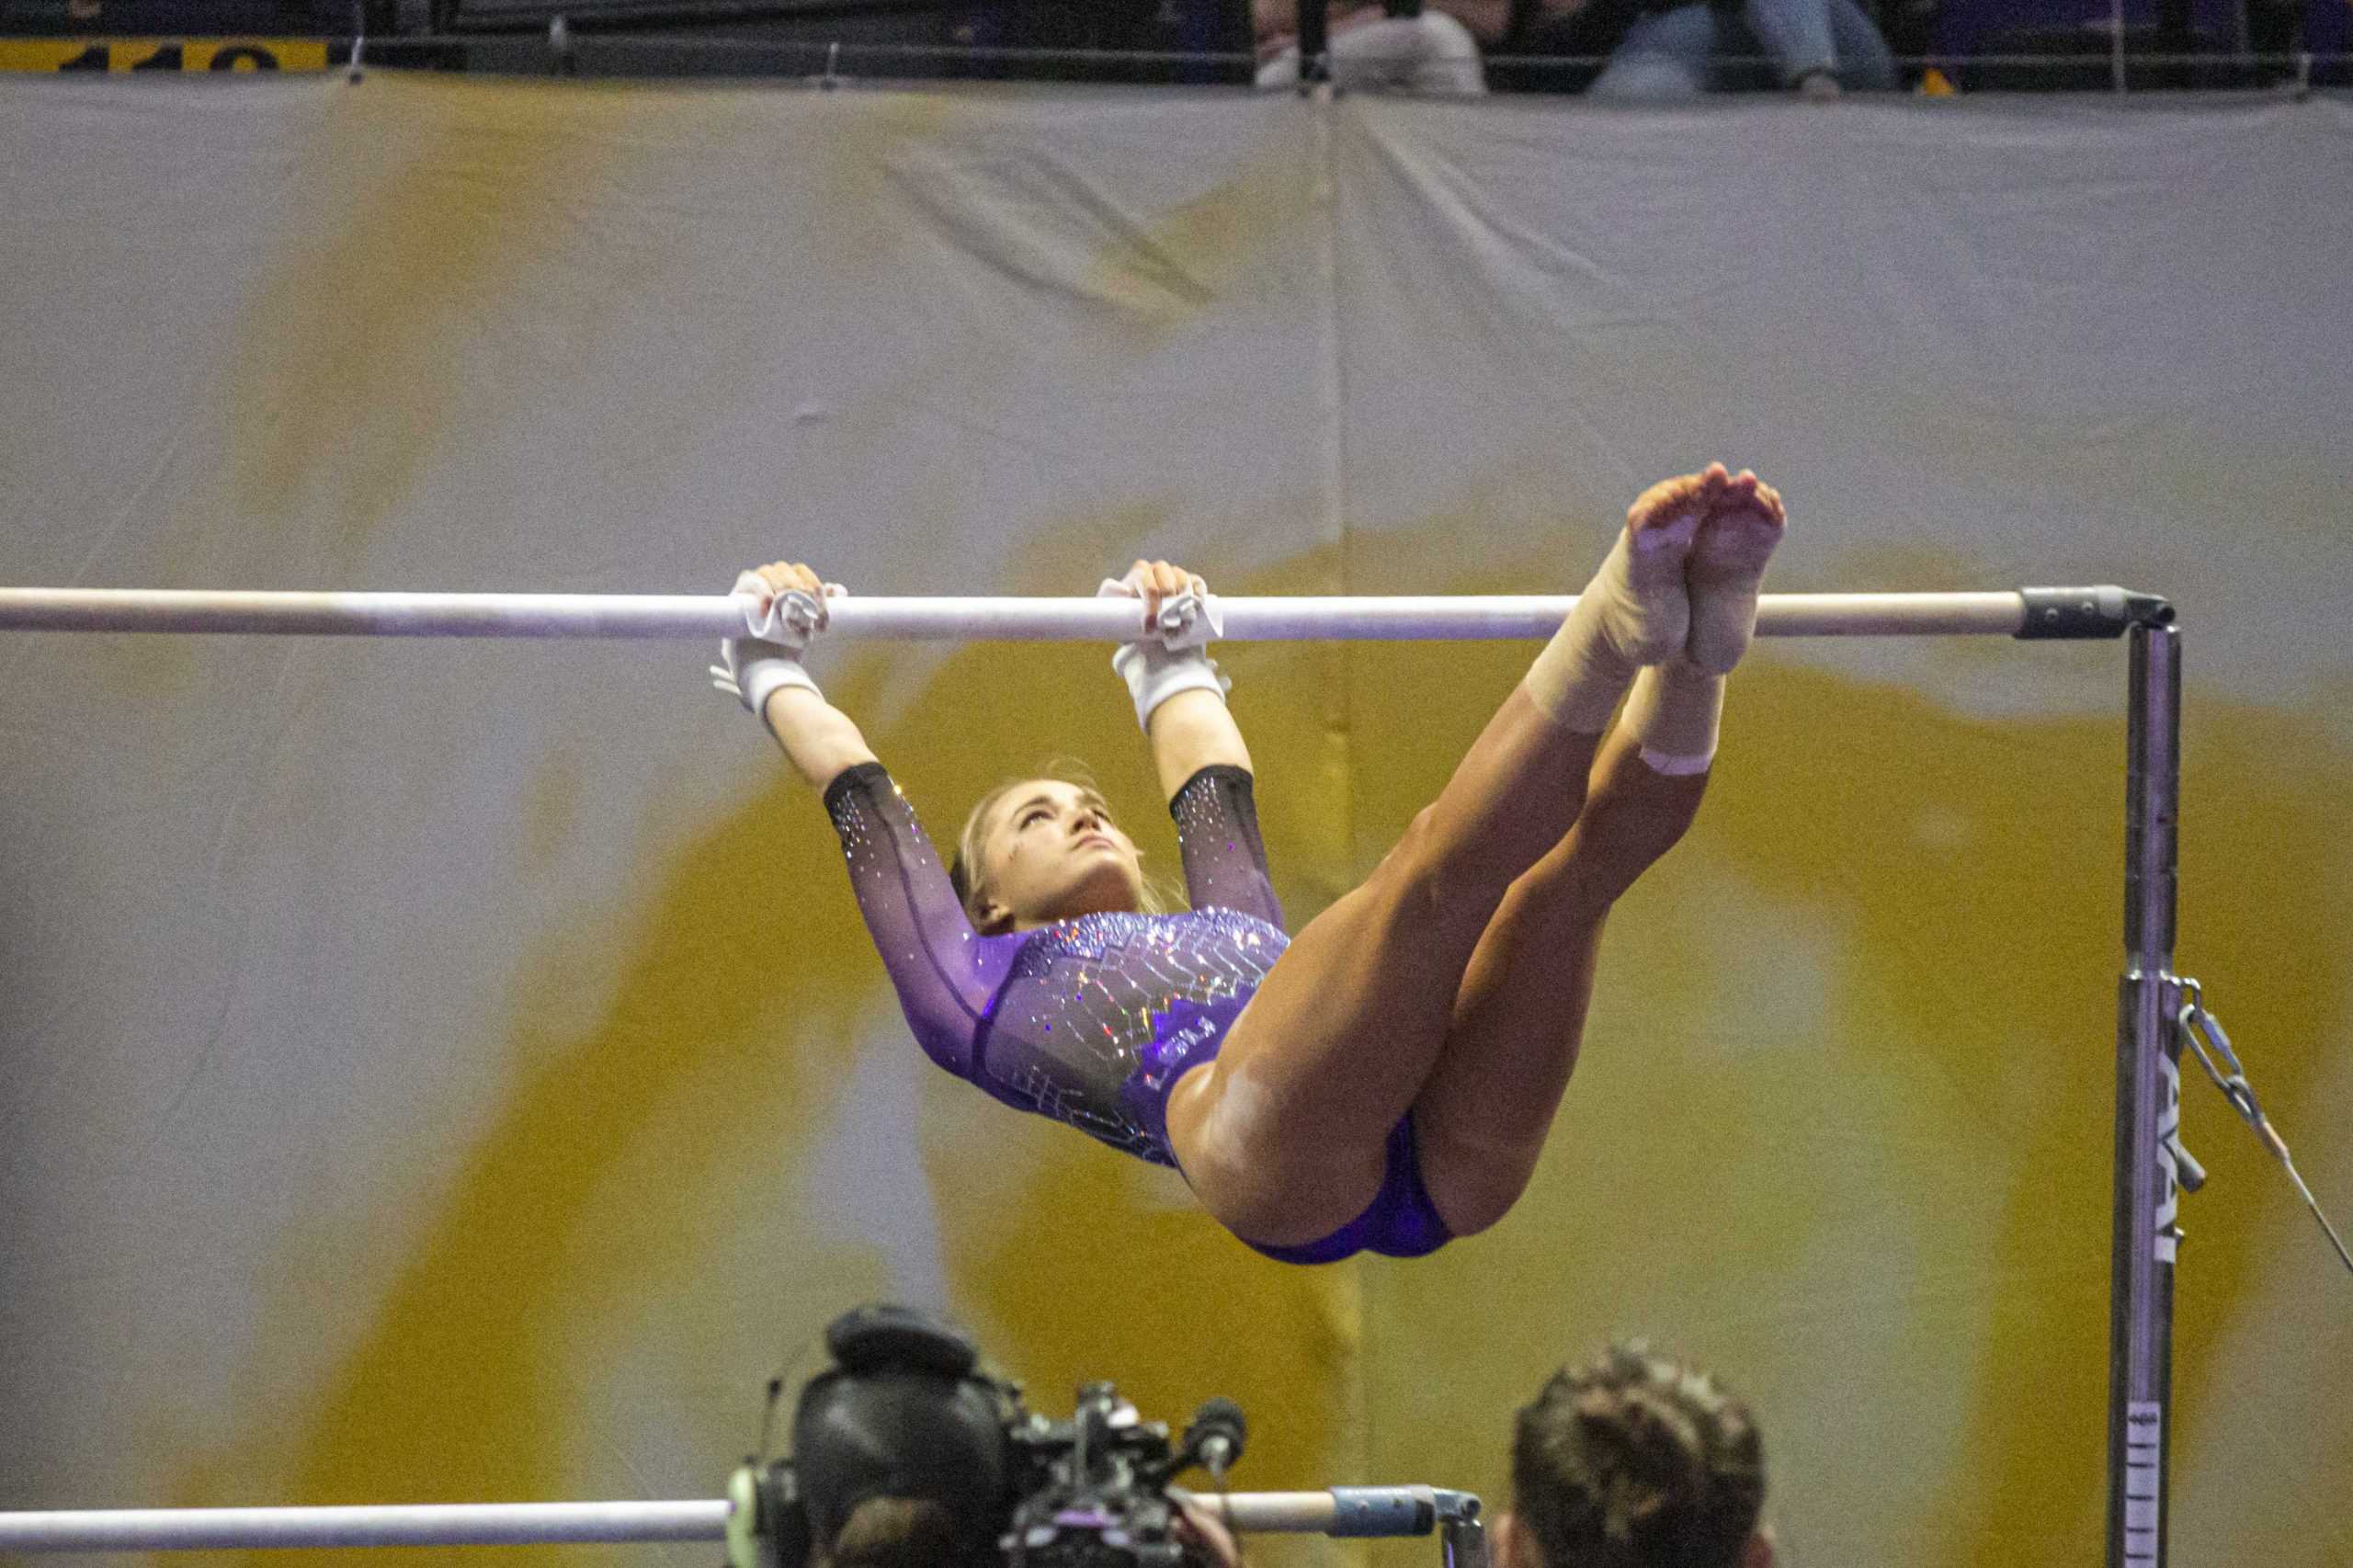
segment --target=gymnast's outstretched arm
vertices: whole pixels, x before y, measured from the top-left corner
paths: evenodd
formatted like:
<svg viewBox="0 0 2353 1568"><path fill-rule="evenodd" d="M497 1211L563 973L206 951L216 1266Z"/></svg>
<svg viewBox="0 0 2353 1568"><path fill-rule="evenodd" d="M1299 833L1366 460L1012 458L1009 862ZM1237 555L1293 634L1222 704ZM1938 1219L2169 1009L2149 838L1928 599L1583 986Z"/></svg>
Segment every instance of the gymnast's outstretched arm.
<svg viewBox="0 0 2353 1568"><path fill-rule="evenodd" d="M1147 641L1125 645L1113 663L1128 682L1151 747L1164 797L1173 802L1184 786L1205 767L1230 767L1250 771L1251 759L1240 731L1222 699L1225 683L1213 664L1197 652L1173 654ZM1153 624L1164 600L1190 590L1205 592L1199 579L1167 562L1137 560L1118 586L1144 601L1142 625Z"/></svg>
<svg viewBox="0 0 2353 1568"><path fill-rule="evenodd" d="M827 702L792 649L756 636L727 639L722 650L723 665L711 667L717 684L756 712L805 781L822 792L847 769L877 760L854 722ZM819 606L817 624L822 629L827 589L814 570L798 562L775 562L740 574L733 591L746 603L748 625L767 628L772 606L780 596L801 593Z"/></svg>
<svg viewBox="0 0 2353 1568"><path fill-rule="evenodd" d="M1157 777L1165 795L1173 801L1185 784L1205 767L1222 766L1252 771L1251 758L1238 726L1222 698L1203 688L1177 693L1156 706L1146 723Z"/></svg>
<svg viewBox="0 0 2353 1568"><path fill-rule="evenodd" d="M967 1079L974 1074L976 1034L1010 955L981 949L947 870L905 799L877 760L854 722L827 702L791 647L759 635L727 639L714 681L758 714L798 773L818 790L842 844L853 892L917 1040L937 1063ZM742 574L734 591L747 600L748 622L763 631L777 631L768 610L779 595L799 592L816 601L815 625L822 631L824 589L813 572L797 563L779 562Z"/></svg>
<svg viewBox="0 0 2353 1568"><path fill-rule="evenodd" d="M1148 637L1122 648L1112 663L1128 684L1154 756L1155 770L1177 826L1188 898L1194 908L1224 907L1283 926L1281 904L1273 888L1258 828L1250 754L1223 699L1230 682L1199 649L1172 652ZM1145 600L1144 625L1154 624L1163 599L1182 592L1207 593L1202 580L1168 562L1138 561L1120 583L1106 585L1106 592L1123 590Z"/></svg>
<svg viewBox="0 0 2353 1568"><path fill-rule="evenodd" d="M878 761L855 722L813 688L787 685L779 687L767 698L762 718L793 767L813 787L823 792L841 775L853 767Z"/></svg>

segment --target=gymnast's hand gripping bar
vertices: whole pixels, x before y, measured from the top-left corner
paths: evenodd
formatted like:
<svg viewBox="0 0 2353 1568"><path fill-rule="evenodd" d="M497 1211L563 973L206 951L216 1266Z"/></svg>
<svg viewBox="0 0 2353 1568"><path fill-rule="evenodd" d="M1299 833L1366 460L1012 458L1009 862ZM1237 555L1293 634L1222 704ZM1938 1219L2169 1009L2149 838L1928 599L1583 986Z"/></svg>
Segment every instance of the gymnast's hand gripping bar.
<svg viewBox="0 0 2353 1568"><path fill-rule="evenodd" d="M82 631L532 638L721 638L745 631L745 601L730 596L234 591L0 587L0 630ZM2135 623L2165 624L2172 609L2162 598L2106 585L1982 592L1765 595L1756 631L1766 636L2005 635L2023 639L2116 638ZM1223 597L1213 600L1224 641L1421 641L1540 639L1550 636L1574 607L1574 597ZM1123 642L1139 634L1139 606L1127 599L1039 597L851 597L827 600L829 640Z"/></svg>
<svg viewBox="0 0 2353 1568"><path fill-rule="evenodd" d="M725 1540L733 1505L724 1500L0 1512L0 1551L167 1551L318 1547L499 1545ZM1449 1568L1485 1568L1483 1540L1479 1538L1479 1499L1469 1494L1426 1486L1337 1487L1322 1492L1194 1494L1196 1501L1232 1529L1243 1532L1319 1533L1335 1536L1427 1536L1437 1528L1446 1540Z"/></svg>

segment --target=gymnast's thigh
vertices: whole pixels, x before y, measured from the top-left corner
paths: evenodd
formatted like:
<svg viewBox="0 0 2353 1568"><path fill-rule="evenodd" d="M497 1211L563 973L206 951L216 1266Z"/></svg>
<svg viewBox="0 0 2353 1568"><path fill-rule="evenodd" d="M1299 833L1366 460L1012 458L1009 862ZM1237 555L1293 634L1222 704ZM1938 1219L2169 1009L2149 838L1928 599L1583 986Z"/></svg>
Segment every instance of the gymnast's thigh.
<svg viewBox="0 0 2353 1568"><path fill-rule="evenodd" d="M1380 1191L1386 1174L1385 1139L1364 1144L1322 1137L1313 1129L1273 1112L1255 1085L1230 1073L1222 1057L1188 1070L1170 1092L1165 1123L1174 1161L1205 1210L1245 1240L1258 1245L1295 1246L1326 1235L1358 1215Z"/></svg>

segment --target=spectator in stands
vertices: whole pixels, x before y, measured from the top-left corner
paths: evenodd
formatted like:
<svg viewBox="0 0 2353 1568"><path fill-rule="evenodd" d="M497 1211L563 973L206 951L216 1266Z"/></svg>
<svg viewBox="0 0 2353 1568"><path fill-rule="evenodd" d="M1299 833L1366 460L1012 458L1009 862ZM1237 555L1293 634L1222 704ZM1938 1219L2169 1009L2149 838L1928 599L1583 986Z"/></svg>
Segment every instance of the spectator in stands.
<svg viewBox="0 0 2353 1568"><path fill-rule="evenodd" d="M1893 59L1876 23L1856 0L1516 0L1505 39L1482 40L1499 53L1574 57L1607 56L1608 62L1588 91L1619 101L1673 101L1749 84L1776 85L1812 97L1832 97L1848 90L1886 90L1898 85ZM1743 61L1760 62L1763 75L1740 70Z"/></svg>
<svg viewBox="0 0 2353 1568"><path fill-rule="evenodd" d="M1517 1418L1513 1449L1513 1506L1493 1523L1492 1546L1495 1568L1771 1568L1775 1547L1761 1520L1765 1484L1759 1433L1747 1408L1708 1377L1658 1356L1638 1342L1613 1346L1583 1369L1557 1372Z"/></svg>
<svg viewBox="0 0 2353 1568"><path fill-rule="evenodd" d="M1418 0L1387 0L1386 4L1344 2L1331 7L1328 23L1332 81L1347 89L1387 89L1435 94L1481 94L1486 91L1479 48L1470 30L1449 11L1425 7ZM1299 80L1298 0L1254 0L1254 19L1260 62L1256 82L1261 87L1295 85Z"/></svg>

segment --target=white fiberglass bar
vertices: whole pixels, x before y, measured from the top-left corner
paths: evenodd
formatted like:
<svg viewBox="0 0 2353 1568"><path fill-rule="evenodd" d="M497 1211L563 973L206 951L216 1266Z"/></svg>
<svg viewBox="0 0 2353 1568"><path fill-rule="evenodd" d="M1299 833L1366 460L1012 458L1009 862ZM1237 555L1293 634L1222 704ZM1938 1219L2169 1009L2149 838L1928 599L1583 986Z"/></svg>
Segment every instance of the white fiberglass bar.
<svg viewBox="0 0 2353 1568"><path fill-rule="evenodd" d="M486 1545L721 1540L730 1507L724 1500L579 1503L139 1509L0 1513L0 1551L163 1551L180 1550L418 1545Z"/></svg>
<svg viewBox="0 0 2353 1568"><path fill-rule="evenodd" d="M740 603L728 596L220 591L0 587L0 630L139 632L478 637L684 638L725 636L742 629ZM2132 597L2116 586L1975 592L1765 595L1757 631L1766 636L2120 635ZM1574 604L1574 597L1218 597L1225 641L1447 640L1539 639L1550 635ZM1137 636L1142 616L1132 600L1047 597L851 597L831 601L828 637L929 641L1124 641Z"/></svg>
<svg viewBox="0 0 2353 1568"><path fill-rule="evenodd" d="M1228 1528L1237 1531L1290 1531L1311 1533L1323 1531L1337 1514L1333 1492L1275 1492L1250 1494L1184 1493Z"/></svg>
<svg viewBox="0 0 2353 1568"><path fill-rule="evenodd" d="M732 1506L726 1500L635 1502L141 1509L0 1513L0 1552L212 1550L337 1547L494 1545L723 1540ZM1344 1488L1324 1492L1204 1494L1234 1529L1249 1532L1323 1533L1358 1519L1351 1534L1427 1534L1429 1488ZM1421 1528L1378 1528L1387 1519ZM1418 1501L1422 1517L1408 1518L1407 1505Z"/></svg>

